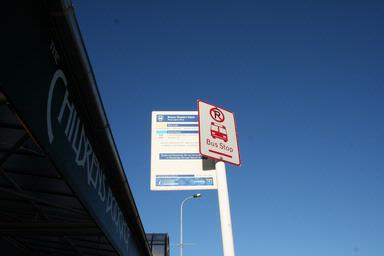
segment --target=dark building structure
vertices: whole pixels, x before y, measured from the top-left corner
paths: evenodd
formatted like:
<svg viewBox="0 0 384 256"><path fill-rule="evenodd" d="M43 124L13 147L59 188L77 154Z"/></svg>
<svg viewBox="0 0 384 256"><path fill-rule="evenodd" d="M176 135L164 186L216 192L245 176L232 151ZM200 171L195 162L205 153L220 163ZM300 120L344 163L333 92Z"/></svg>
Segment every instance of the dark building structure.
<svg viewBox="0 0 384 256"><path fill-rule="evenodd" d="M168 234L164 233L152 233L147 235L146 234L149 245L151 251L153 256L168 256L170 255L169 242L169 238Z"/></svg>
<svg viewBox="0 0 384 256"><path fill-rule="evenodd" d="M3 27L0 51L2 58L0 81L0 255L115 255L150 256L152 247L150 247L114 142L97 87L95 79L70 1L59 0L23 1L15 0L3 5ZM168 255L169 249L168 235L164 241L164 254L153 255Z"/></svg>

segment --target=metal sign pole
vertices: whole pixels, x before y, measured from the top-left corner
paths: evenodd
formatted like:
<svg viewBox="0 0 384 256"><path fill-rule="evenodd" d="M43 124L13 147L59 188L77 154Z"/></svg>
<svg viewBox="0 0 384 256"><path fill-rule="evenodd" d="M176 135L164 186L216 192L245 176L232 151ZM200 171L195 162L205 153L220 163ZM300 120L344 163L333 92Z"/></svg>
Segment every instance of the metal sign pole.
<svg viewBox="0 0 384 256"><path fill-rule="evenodd" d="M229 198L225 166L225 163L221 161L217 161L215 165L217 173L217 184L219 205L221 226L222 237L223 251L223 256L235 256L233 237L232 230L231 218Z"/></svg>

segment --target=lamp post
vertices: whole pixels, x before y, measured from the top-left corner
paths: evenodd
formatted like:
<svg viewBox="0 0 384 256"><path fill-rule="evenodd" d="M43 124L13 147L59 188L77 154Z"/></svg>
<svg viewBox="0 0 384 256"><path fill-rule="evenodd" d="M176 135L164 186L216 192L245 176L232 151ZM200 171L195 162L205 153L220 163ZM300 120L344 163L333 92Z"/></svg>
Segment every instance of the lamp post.
<svg viewBox="0 0 384 256"><path fill-rule="evenodd" d="M193 199L202 197L203 196L199 193L185 198L182 202L180 208L180 256L183 256L183 206L186 201L190 199Z"/></svg>

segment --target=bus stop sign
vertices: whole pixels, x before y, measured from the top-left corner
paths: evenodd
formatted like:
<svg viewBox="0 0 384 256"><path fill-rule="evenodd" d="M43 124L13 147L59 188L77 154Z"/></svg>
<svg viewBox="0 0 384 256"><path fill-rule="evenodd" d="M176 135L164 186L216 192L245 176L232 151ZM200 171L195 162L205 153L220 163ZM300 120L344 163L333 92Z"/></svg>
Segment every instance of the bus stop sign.
<svg viewBox="0 0 384 256"><path fill-rule="evenodd" d="M200 154L207 157L226 162L240 166L240 160L237 133L234 115L232 112L205 102L198 100L199 146Z"/></svg>

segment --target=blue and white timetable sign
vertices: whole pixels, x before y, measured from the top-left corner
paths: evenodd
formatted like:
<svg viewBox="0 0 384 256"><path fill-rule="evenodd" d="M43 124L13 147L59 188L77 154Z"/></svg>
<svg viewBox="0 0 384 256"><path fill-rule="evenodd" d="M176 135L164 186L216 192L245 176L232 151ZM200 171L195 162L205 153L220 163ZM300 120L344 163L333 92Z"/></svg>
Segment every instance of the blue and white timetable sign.
<svg viewBox="0 0 384 256"><path fill-rule="evenodd" d="M215 164L213 160L202 157L199 153L198 116L198 111L152 111L152 118L151 153L151 190L193 190L216 189L216 177Z"/></svg>

